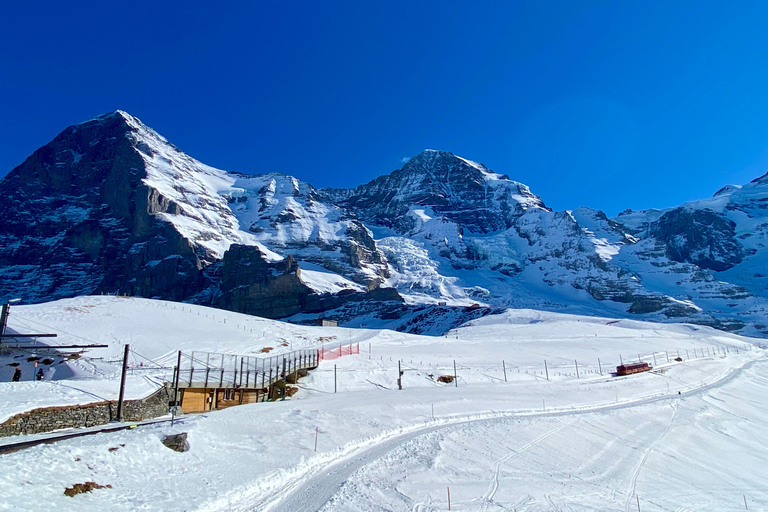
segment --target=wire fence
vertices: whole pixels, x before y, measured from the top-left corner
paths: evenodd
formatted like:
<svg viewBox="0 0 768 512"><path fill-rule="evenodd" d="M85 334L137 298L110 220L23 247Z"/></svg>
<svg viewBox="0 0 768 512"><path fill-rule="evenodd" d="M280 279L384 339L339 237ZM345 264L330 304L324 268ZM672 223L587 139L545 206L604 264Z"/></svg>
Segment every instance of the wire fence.
<svg viewBox="0 0 768 512"><path fill-rule="evenodd" d="M178 388L234 388L255 389L264 388L298 371L316 367L320 360L320 351L316 349L304 349L267 357L250 356L194 351L188 353L180 352L178 369L173 381L178 380Z"/></svg>
<svg viewBox="0 0 768 512"><path fill-rule="evenodd" d="M648 352L631 355L625 354L603 357L572 359L561 357L543 358L539 364L517 364L512 360L501 359L496 362L480 362L466 363L458 359L452 362L435 363L425 359L400 359L401 370L407 372L416 372L434 380L438 377L453 376L457 382L465 381L465 376L469 373L486 378L495 382L505 382L519 380L523 378L546 381L593 378L600 376L622 376L616 371L620 367L629 367L638 363L647 363L647 370L658 372L666 371L663 367L669 363L716 357L724 357L763 348L763 346L746 344L742 346L732 345L715 345Z"/></svg>

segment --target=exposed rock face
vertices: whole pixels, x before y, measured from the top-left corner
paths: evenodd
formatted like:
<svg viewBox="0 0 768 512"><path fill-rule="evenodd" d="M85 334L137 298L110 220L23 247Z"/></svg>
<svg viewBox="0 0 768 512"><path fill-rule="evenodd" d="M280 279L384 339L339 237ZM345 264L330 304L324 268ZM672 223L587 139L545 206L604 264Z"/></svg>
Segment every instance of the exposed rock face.
<svg viewBox="0 0 768 512"><path fill-rule="evenodd" d="M672 261L692 263L699 267L716 271L726 270L740 263L748 252L736 239L736 223L708 209L689 210L684 208L676 208L667 212L653 224L652 236L666 245L667 255Z"/></svg>
<svg viewBox="0 0 768 512"><path fill-rule="evenodd" d="M240 245L234 245L224 254L221 288L221 294L218 300L218 306L224 309L272 318L280 318L301 312L308 297L313 291L300 281L300 269L290 256L284 261L273 263L266 262L263 255L257 247Z"/></svg>
<svg viewBox="0 0 768 512"><path fill-rule="evenodd" d="M441 216L475 233L488 233L509 228L517 217L529 209L547 209L543 202L524 185L510 180L507 176L494 173L482 165L442 151L426 150L410 160L401 169L353 189L323 189L323 193L339 204L355 211L364 222L395 228L400 232L408 232L415 227L416 219L409 214L414 205L431 210L435 216Z"/></svg>
<svg viewBox="0 0 768 512"><path fill-rule="evenodd" d="M70 296L104 291L161 297L180 301L202 288L201 265L189 242L158 215L175 209L176 205L142 182L146 172L145 163L137 151L131 128L123 115L113 114L67 129L0 181L0 192L6 200L0 204L4 224L0 237L0 296L17 296L26 301L50 300Z"/></svg>

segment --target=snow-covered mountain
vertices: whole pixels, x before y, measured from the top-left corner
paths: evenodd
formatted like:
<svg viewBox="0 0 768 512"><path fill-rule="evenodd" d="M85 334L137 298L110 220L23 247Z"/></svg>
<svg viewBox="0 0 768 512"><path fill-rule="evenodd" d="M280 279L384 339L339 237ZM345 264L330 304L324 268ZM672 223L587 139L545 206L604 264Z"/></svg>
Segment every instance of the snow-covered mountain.
<svg viewBox="0 0 768 512"><path fill-rule="evenodd" d="M366 287L353 281L374 287L386 277L386 267L367 230L358 221L346 218L336 207L314 204L312 188L288 177L247 177L208 167L180 151L161 136L125 112L119 111L70 127L12 171L0 183L4 201L0 206L5 221L0 236L0 296L37 302L84 294L113 293L189 301L267 316L282 316L328 308L326 295L346 291L346 300L363 301L371 298ZM297 260L300 256L315 265L302 276ZM266 236L259 226L273 222L273 236ZM323 263L350 276L354 281L324 269Z"/></svg>
<svg viewBox="0 0 768 512"><path fill-rule="evenodd" d="M117 293L189 301L260 315L306 321L322 313L352 325L381 326L439 334L466 321L510 306L665 321L690 321L755 335L768 335L768 303L765 241L768 197L768 178L722 189L713 198L662 211L625 212L613 219L594 209L554 212L526 186L470 160L442 151L426 150L390 174L352 189L320 189L283 174L245 175L212 168L189 157L131 115L120 111L68 128L0 181L0 190L7 199L0 208L6 222L0 232L0 297L19 297L32 302L92 293Z"/></svg>

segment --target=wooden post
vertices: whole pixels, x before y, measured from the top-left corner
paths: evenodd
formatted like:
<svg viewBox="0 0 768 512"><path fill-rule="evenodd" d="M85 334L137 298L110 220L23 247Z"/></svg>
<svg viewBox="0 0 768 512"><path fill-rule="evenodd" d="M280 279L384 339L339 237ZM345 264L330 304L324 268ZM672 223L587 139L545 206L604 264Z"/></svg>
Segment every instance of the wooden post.
<svg viewBox="0 0 768 512"><path fill-rule="evenodd" d="M744 502L745 506L745 509L748 510L747 501L744 493L743 495Z"/></svg>
<svg viewBox="0 0 768 512"><path fill-rule="evenodd" d="M126 344L125 347L120 386L118 402L117 409L117 421L122 423L123 419L123 413L124 393L128 362L129 350L130 352L129 344Z"/></svg>
<svg viewBox="0 0 768 512"><path fill-rule="evenodd" d="M502 361L504 377L505 382L507 382L507 376L506 372L505 363L503 359Z"/></svg>
<svg viewBox="0 0 768 512"><path fill-rule="evenodd" d="M400 390L402 390L402 378L403 372L401 369L401 362L402 361L398 360L398 375L397 382L399 391Z"/></svg>
<svg viewBox="0 0 768 512"><path fill-rule="evenodd" d="M621 354L620 355L620 364L623 365L623 362Z"/></svg>
<svg viewBox="0 0 768 512"><path fill-rule="evenodd" d="M598 358L598 362L599 370L600 375L602 375L601 363L600 358Z"/></svg>
<svg viewBox="0 0 768 512"><path fill-rule="evenodd" d="M448 485L447 489L448 503L448 509L450 512L451 508L450 490L450 489Z"/></svg>
<svg viewBox="0 0 768 512"><path fill-rule="evenodd" d="M0 315L0 335L4 335L6 330L7 323L9 312L10 304L6 302L6 303L2 305L2 312Z"/></svg>
<svg viewBox="0 0 768 512"><path fill-rule="evenodd" d="M179 396L178 392L179 384L179 377L181 366L181 362L182 352L179 350L178 354L176 370L175 374L174 389L174 393L173 397L174 407L178 404L179 406ZM174 421L175 417L175 413L172 417L172 421L171 425L173 426Z"/></svg>
<svg viewBox="0 0 768 512"><path fill-rule="evenodd" d="M456 367L456 362L455 360L453 361L454 367L454 375L455 387L458 387L458 383Z"/></svg>
<svg viewBox="0 0 768 512"><path fill-rule="evenodd" d="M548 368L546 360L544 360L545 372L547 382L549 380L548 375Z"/></svg>
<svg viewBox="0 0 768 512"><path fill-rule="evenodd" d="M636 494L637 506L638 512L640 512L639 495Z"/></svg>
<svg viewBox="0 0 768 512"><path fill-rule="evenodd" d="M575 367L576 369L577 379L580 378L579 373L577 360L575 360Z"/></svg>
<svg viewBox="0 0 768 512"><path fill-rule="evenodd" d="M334 393L338 392L337 391L337 367L338 366L334 365Z"/></svg>
<svg viewBox="0 0 768 512"><path fill-rule="evenodd" d="M319 427L316 427L316 431L315 440L314 449L315 453L317 451L318 435L319 431Z"/></svg>

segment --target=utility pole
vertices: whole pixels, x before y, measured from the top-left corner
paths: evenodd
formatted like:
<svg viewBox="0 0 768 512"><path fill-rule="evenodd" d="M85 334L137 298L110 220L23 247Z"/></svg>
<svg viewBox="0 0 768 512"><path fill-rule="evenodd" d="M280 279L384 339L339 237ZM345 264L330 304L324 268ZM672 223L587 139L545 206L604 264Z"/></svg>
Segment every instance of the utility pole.
<svg viewBox="0 0 768 512"><path fill-rule="evenodd" d="M123 362L121 380L117 409L117 421L122 423L123 419L123 413L124 393L128 362L128 358L130 349L130 345L126 343L125 348Z"/></svg>

